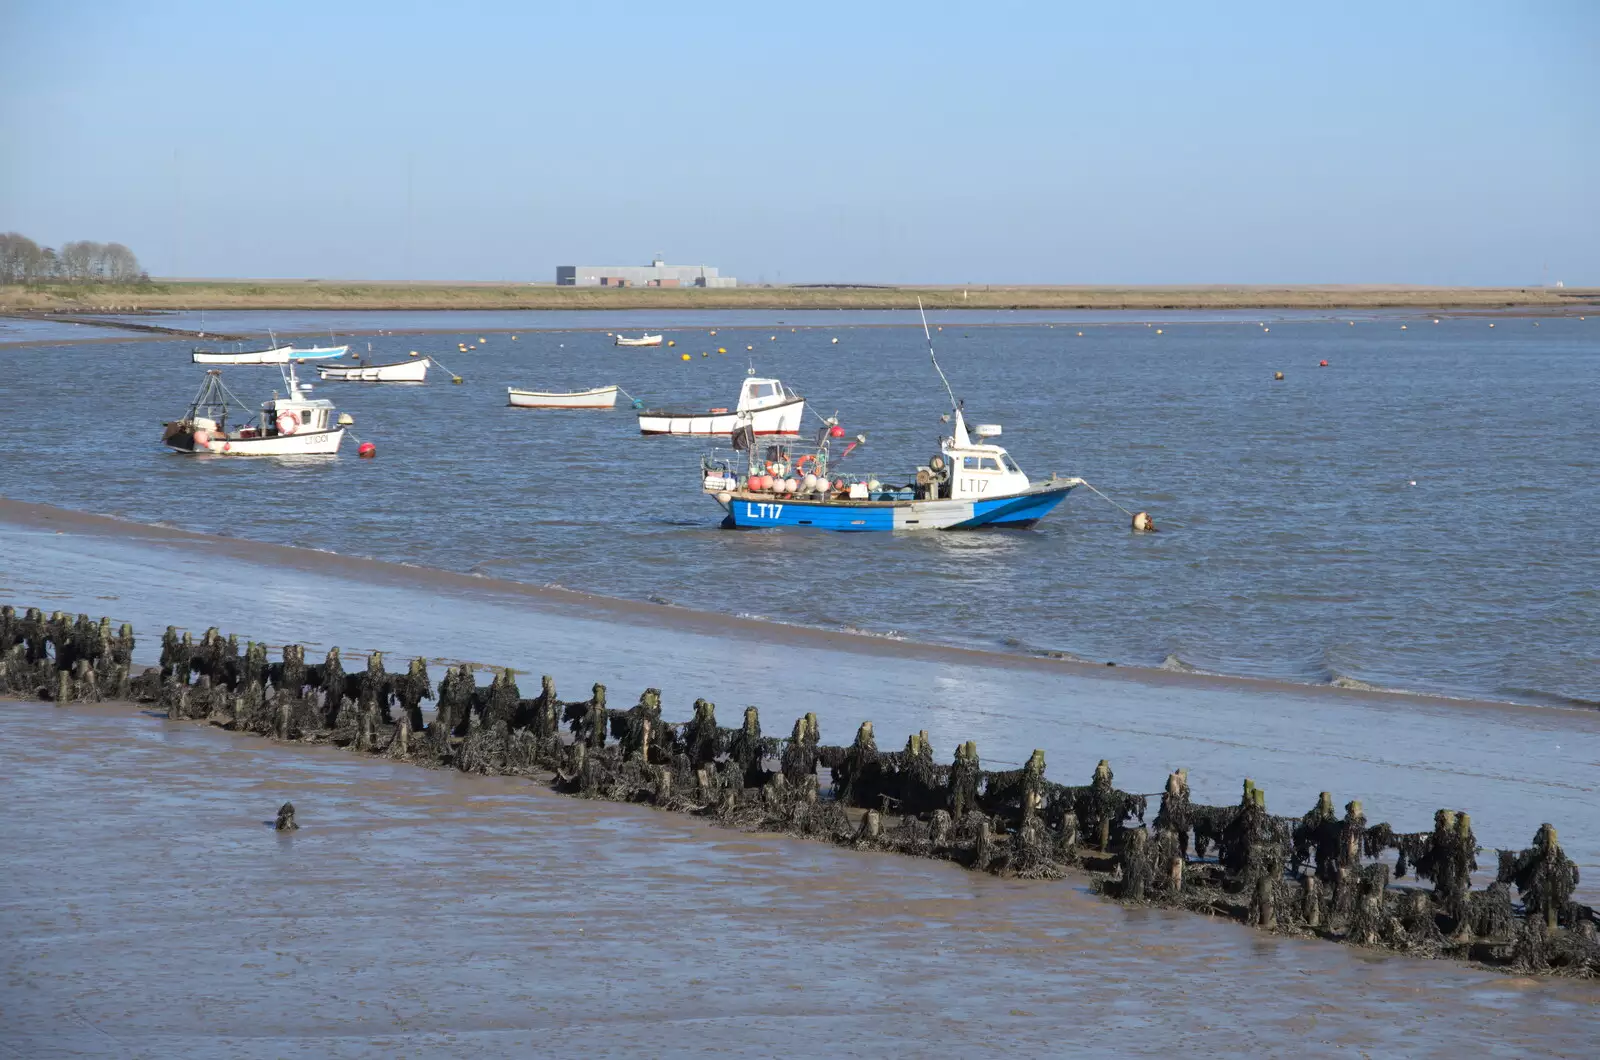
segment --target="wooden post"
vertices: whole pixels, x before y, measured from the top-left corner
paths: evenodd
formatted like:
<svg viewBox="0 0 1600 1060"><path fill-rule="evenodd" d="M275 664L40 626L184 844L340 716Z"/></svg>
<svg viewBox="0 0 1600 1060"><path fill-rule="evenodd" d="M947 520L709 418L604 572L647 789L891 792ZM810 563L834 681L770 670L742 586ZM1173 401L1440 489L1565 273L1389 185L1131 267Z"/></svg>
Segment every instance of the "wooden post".
<svg viewBox="0 0 1600 1060"><path fill-rule="evenodd" d="M1277 923L1275 905L1275 881L1272 875L1263 871L1256 879L1254 900L1251 905L1258 926L1269 929L1275 928Z"/></svg>

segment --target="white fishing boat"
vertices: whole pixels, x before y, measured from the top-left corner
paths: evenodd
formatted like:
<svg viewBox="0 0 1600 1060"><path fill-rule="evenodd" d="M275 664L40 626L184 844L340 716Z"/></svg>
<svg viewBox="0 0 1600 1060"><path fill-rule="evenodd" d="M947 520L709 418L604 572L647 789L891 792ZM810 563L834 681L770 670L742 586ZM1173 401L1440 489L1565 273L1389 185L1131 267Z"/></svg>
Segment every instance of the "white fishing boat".
<svg viewBox="0 0 1600 1060"><path fill-rule="evenodd" d="M805 409L805 399L777 379L756 377L752 375L745 379L734 408L713 408L709 410L645 409L638 412L639 429L642 434L699 435L730 435L737 426L748 424L755 435L799 434Z"/></svg>
<svg viewBox="0 0 1600 1060"><path fill-rule="evenodd" d="M644 334L637 339L627 338L619 333L615 337L615 346L622 347L656 347L662 345L663 335L654 335Z"/></svg>
<svg viewBox="0 0 1600 1060"><path fill-rule="evenodd" d="M508 387L508 406L524 408L583 409L614 408L620 387L612 385L587 390L563 392L530 390Z"/></svg>
<svg viewBox="0 0 1600 1060"><path fill-rule="evenodd" d="M259 415L230 430L228 420L231 410L243 411L248 407L222 385L220 369L208 369L205 380L183 419L164 424L163 443L177 452L234 456L279 456L328 455L337 453L351 418L347 413L336 417L332 401L310 397L312 386L298 382L292 362L281 367L287 395L281 397L276 393L260 406Z"/></svg>
<svg viewBox="0 0 1600 1060"><path fill-rule="evenodd" d="M802 527L842 531L904 531L1031 527L1057 507L1083 479L1053 474L1043 481L1033 481L997 441L1003 431L998 424L967 425L963 404L957 399L933 353L933 343L924 323L931 362L950 400L951 433L942 439L939 450L899 484L888 484L868 472L842 473L841 464L867 439L861 434L833 459L830 445L846 433L835 421L826 421L813 446L781 441L759 447L744 428L733 437L734 452L725 456L714 451L701 462L701 489L723 508L725 528Z"/></svg>
<svg viewBox="0 0 1600 1060"><path fill-rule="evenodd" d="M326 381L392 382L421 383L425 381L430 362L428 356L403 361L380 364L339 365L318 365L317 370L320 378Z"/></svg>

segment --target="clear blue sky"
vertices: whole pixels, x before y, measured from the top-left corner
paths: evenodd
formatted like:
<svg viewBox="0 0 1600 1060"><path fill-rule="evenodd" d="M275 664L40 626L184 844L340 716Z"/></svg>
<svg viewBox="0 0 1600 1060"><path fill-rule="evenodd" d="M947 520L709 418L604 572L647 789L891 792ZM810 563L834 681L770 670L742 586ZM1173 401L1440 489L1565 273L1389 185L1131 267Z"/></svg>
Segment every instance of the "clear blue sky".
<svg viewBox="0 0 1600 1060"><path fill-rule="evenodd" d="M1135 283L1290 282L1540 283L1600 284L1600 0L1529 3L1111 4L912 3L262 3L0 0L0 225L54 245L76 238L124 241L156 275L551 280L557 263L644 263L654 251L756 281Z"/></svg>

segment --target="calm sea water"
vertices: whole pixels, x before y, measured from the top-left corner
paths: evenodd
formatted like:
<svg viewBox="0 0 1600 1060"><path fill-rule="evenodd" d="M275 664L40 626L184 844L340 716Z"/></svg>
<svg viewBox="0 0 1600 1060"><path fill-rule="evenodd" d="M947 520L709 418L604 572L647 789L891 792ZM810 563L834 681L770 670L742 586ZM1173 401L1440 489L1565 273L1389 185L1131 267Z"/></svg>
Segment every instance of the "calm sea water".
<svg viewBox="0 0 1600 1060"><path fill-rule="evenodd" d="M284 462L184 458L159 447L160 422L180 415L202 378L182 342L0 347L0 491L10 497L266 540L792 622L1017 651L1056 651L1093 660L1536 702L1600 705L1600 320L1465 317L1183 314L1149 326L1123 314L1086 314L1051 327L1042 314L936 315L939 356L974 421L1003 423L1005 445L1029 473L1078 473L1131 508L1152 511L1162 533L1130 535L1125 514L1083 490L1032 532L895 536L719 531L720 510L697 490L700 441L639 437L631 413L552 413L505 408L506 385L564 389L614 383L651 402L730 405L748 364L782 378L869 442L850 462L897 482L935 450L946 404L919 330L905 314L773 313L596 316L497 315L473 318L470 327L668 327L675 349L616 350L602 331L374 335L375 359L434 352L467 381L454 387L443 372L423 387L323 385L380 456ZM467 327L457 315L342 313L338 328ZM223 379L251 404L279 385L275 368L231 368ZM328 324L311 314L230 315L225 326L241 330Z"/></svg>

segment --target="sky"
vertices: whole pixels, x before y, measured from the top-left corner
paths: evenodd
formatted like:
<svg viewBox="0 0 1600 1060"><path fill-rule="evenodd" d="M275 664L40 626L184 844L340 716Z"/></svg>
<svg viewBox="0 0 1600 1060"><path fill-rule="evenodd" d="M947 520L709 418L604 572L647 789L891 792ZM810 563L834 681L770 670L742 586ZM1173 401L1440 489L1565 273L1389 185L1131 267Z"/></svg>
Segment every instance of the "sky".
<svg viewBox="0 0 1600 1060"><path fill-rule="evenodd" d="M1139 284L1232 283L1600 284L1600 0L1523 3L870 3L452 2L0 0L0 226L54 246L77 238L127 243L154 276L552 281L557 264L645 264L658 251L673 263L713 265L744 282Z"/></svg>

